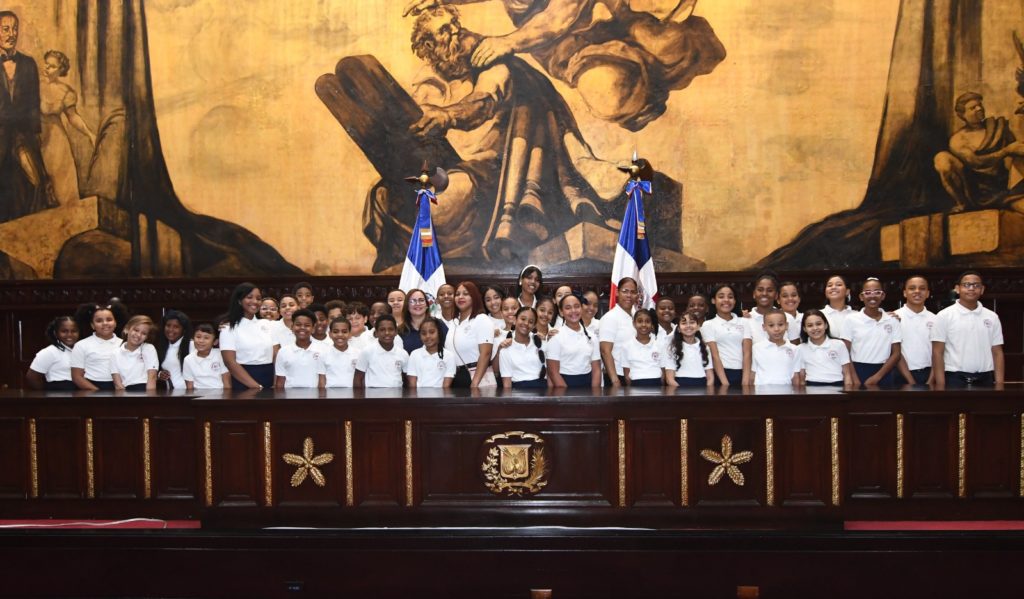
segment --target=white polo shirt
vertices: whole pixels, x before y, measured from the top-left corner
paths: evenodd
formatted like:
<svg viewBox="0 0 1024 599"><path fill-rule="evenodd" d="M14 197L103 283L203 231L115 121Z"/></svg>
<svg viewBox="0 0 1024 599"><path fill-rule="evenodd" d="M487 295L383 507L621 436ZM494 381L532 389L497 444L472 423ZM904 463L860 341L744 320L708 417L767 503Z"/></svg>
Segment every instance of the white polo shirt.
<svg viewBox="0 0 1024 599"><path fill-rule="evenodd" d="M411 353L405 367L405 375L416 377L416 388L443 388L444 378L455 378L455 364L450 355L445 354L444 358L440 358L440 352L430 353L424 347L420 347Z"/></svg>
<svg viewBox="0 0 1024 599"><path fill-rule="evenodd" d="M612 356L615 361L617 375L622 376L623 349L628 342L636 338L636 331L633 325L633 316L617 305L602 317L598 333L599 342L613 342Z"/></svg>
<svg viewBox="0 0 1024 599"><path fill-rule="evenodd" d="M294 344L283 347L279 350L275 364L275 375L285 377L285 388L317 388L321 355L325 353L323 344L313 340L307 348L302 348Z"/></svg>
<svg viewBox="0 0 1024 599"><path fill-rule="evenodd" d="M71 381L70 358L72 350L62 344L60 348L51 344L37 353L29 367L33 371L45 375L46 382L63 381Z"/></svg>
<svg viewBox="0 0 1024 599"><path fill-rule="evenodd" d="M579 375L592 373L592 361L600 361L599 340L591 333L589 337L584 332L585 328L581 324L578 332L567 326L560 327L559 334L549 339L547 346L546 356L548 360L554 360L559 362L559 373L565 375Z"/></svg>
<svg viewBox="0 0 1024 599"><path fill-rule="evenodd" d="M917 370L930 367L932 354L931 333L936 315L925 308L918 314L905 305L895 312L900 317L902 338L901 349L901 354L905 359L910 370Z"/></svg>
<svg viewBox="0 0 1024 599"><path fill-rule="evenodd" d="M795 315L791 315L787 311L786 315L788 324L787 337L788 340L793 341L799 340L801 337L803 314L798 311Z"/></svg>
<svg viewBox="0 0 1024 599"><path fill-rule="evenodd" d="M510 378L513 382L532 381L540 378L541 364L538 347L534 344L533 335L525 345L514 340L510 346L501 350L499 357L499 368L502 378Z"/></svg>
<svg viewBox="0 0 1024 599"><path fill-rule="evenodd" d="M752 352L752 369L755 385L791 385L793 375L802 369L802 364L797 347L787 341L783 345L778 345L769 340L764 340L753 345Z"/></svg>
<svg viewBox="0 0 1024 599"><path fill-rule="evenodd" d="M279 343L273 339L272 322L262 319L243 317L235 327L227 326L221 329L219 339L219 350L224 351L234 351L236 362L240 365L258 365L271 364L274 359L273 347Z"/></svg>
<svg viewBox="0 0 1024 599"><path fill-rule="evenodd" d="M86 379L99 382L111 381L110 370L110 357L121 344L122 340L115 335L106 340L101 339L94 334L77 342L72 350L69 361L70 368L82 368Z"/></svg>
<svg viewBox="0 0 1024 599"><path fill-rule="evenodd" d="M838 339L826 338L821 345L817 345L811 340L798 346L806 381L820 383L829 383L842 382L844 378L843 367L850 362L849 352L844 342Z"/></svg>
<svg viewBox="0 0 1024 599"><path fill-rule="evenodd" d="M179 360L178 352L182 342L184 342L184 338L179 338L176 342L169 344L164 359L160 365L160 368L168 372L170 376L170 382L173 389L185 389L185 383L182 372L183 362ZM191 346L191 341L188 341L190 354L194 350Z"/></svg>
<svg viewBox="0 0 1024 599"><path fill-rule="evenodd" d="M159 361L155 347L148 343L143 343L134 350L128 350L127 345L121 345L115 349L110 358L109 369L110 374L119 374L122 383L125 387L138 384L144 384L148 382L148 370L159 370Z"/></svg>
<svg viewBox="0 0 1024 599"><path fill-rule="evenodd" d="M851 361L869 364L882 364L889 358L892 352L892 343L902 343L902 335L900 321L883 311L880 319L876 321L862 310L846 317L844 324L844 331L841 338L850 342L851 346Z"/></svg>
<svg viewBox="0 0 1024 599"><path fill-rule="evenodd" d="M932 330L931 341L945 343L944 356L945 370L953 372L981 373L995 370L991 348L1003 345L1004 341L1000 319L994 312L982 306L980 302L975 310L969 310L958 301L937 314Z"/></svg>
<svg viewBox="0 0 1024 599"><path fill-rule="evenodd" d="M676 362L677 357L672 338L665 338L663 357L661 366L664 370L669 371L671 376L682 378L706 378L706 370L712 370L712 364L710 358L710 352L708 352L708 363L706 367L703 363L699 340L689 344L683 341L681 345L682 353L682 359L677 369Z"/></svg>
<svg viewBox="0 0 1024 599"><path fill-rule="evenodd" d="M353 384L354 373L356 368L361 350L349 344L344 352L333 346L324 351L320 361L318 374L326 375L326 388L351 388Z"/></svg>
<svg viewBox="0 0 1024 599"><path fill-rule="evenodd" d="M402 375L409 357L408 353L394 344L391 350L386 350L377 343L373 343L362 349L357 360L356 369L365 373L364 381L366 388L402 388L403 380Z"/></svg>
<svg viewBox="0 0 1024 599"><path fill-rule="evenodd" d="M732 319L725 320L716 315L715 317L706 321L701 328L702 337L706 343L715 343L724 369L741 369L743 365L743 358L742 343L743 339L751 339L751 320L733 315Z"/></svg>
<svg viewBox="0 0 1024 599"><path fill-rule="evenodd" d="M634 337L627 342L622 350L623 368L629 368L629 379L634 380L662 378L662 362L664 354L664 337L656 337L652 335L648 343L642 343Z"/></svg>
<svg viewBox="0 0 1024 599"><path fill-rule="evenodd" d="M757 343L768 338L767 333L763 328L764 316L755 309L752 309L747 317L746 317L749 322L752 343Z"/></svg>
<svg viewBox="0 0 1024 599"><path fill-rule="evenodd" d="M450 328L445 340L445 354L455 360L456 366L466 365L471 368L475 367L480 357L479 344L494 344L494 331L489 315L481 314L464 321L456 318Z"/></svg>
<svg viewBox="0 0 1024 599"><path fill-rule="evenodd" d="M599 340L599 336L601 319L596 317L595 317L587 328L588 331L594 338Z"/></svg>
<svg viewBox="0 0 1024 599"><path fill-rule="evenodd" d="M283 348L287 345L294 344L295 340L294 332L285 324L284 320L277 320L275 321L267 321L272 324L268 325L274 343Z"/></svg>
<svg viewBox="0 0 1024 599"><path fill-rule="evenodd" d="M183 380L192 382L195 389L224 389L223 375L228 372L223 360L219 349L212 348L206 357L201 357L196 353L192 353L186 356L182 370Z"/></svg>
<svg viewBox="0 0 1024 599"><path fill-rule="evenodd" d="M821 310L829 324L831 336L838 338L842 338L845 320L855 311L848 305L841 311L836 310L829 305L825 305Z"/></svg>

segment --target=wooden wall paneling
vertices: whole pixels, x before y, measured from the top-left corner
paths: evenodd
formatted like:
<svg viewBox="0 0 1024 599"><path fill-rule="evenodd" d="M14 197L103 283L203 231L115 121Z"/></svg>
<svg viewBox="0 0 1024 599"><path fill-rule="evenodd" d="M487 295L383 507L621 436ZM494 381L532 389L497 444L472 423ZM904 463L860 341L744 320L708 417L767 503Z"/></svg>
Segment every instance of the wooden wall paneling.
<svg viewBox="0 0 1024 599"><path fill-rule="evenodd" d="M986 297L981 301L990 308L997 311L1003 329L1004 341L1005 377L1007 381L1024 381L1024 333L1024 298L1016 297L1008 297L989 302ZM1017 291L1024 292L1024 288Z"/></svg>
<svg viewBox="0 0 1024 599"><path fill-rule="evenodd" d="M354 498L356 506L401 506L404 502L404 456L403 421L353 422L353 469Z"/></svg>
<svg viewBox="0 0 1024 599"><path fill-rule="evenodd" d="M39 497L46 499L80 499L86 497L87 477L86 471L87 453L85 449L85 419L73 417L47 417L37 419L37 456L39 484Z"/></svg>
<svg viewBox="0 0 1024 599"><path fill-rule="evenodd" d="M765 420L760 418L689 418L689 453L690 475L689 480L691 505L699 508L706 507L738 508L767 506L766 477L767 458ZM731 439L733 456L749 450L753 454L750 460L735 466L742 475L742 485L735 483L726 472L720 476L717 482L711 484L710 477L723 456L723 438L726 434ZM705 450L719 454L708 459L701 454Z"/></svg>
<svg viewBox="0 0 1024 599"><path fill-rule="evenodd" d="M27 418L12 417L10 418L0 418L0 499L18 499L23 500L28 498L30 491L28 426Z"/></svg>
<svg viewBox="0 0 1024 599"><path fill-rule="evenodd" d="M548 422L533 425L521 423L513 423L526 428L507 428L503 430L524 430L537 433L544 439L550 470L548 485L535 496L536 501L544 501L606 507L618 505L618 471L617 426L612 422L599 421L595 422L562 423Z"/></svg>
<svg viewBox="0 0 1024 599"><path fill-rule="evenodd" d="M629 438L630 442L628 472L630 505L657 507L681 505L680 488L680 436L678 419L639 420L634 418L628 422L630 429Z"/></svg>
<svg viewBox="0 0 1024 599"><path fill-rule="evenodd" d="M195 500L201 497L203 486L202 475L203 470L202 457L202 444L198 421L194 418L166 416L156 416L151 419L151 465L153 497L157 499L182 500Z"/></svg>
<svg viewBox="0 0 1024 599"><path fill-rule="evenodd" d="M889 412L876 413L851 413L841 419L840 431L840 462L845 465L842 469L844 476L841 484L844 500L865 500L894 499L897 495L897 423L896 414Z"/></svg>
<svg viewBox="0 0 1024 599"><path fill-rule="evenodd" d="M958 445L957 441L958 419L956 413L907 412L905 419L905 449L906 479L905 497L916 499L951 499L957 497L958 485Z"/></svg>
<svg viewBox="0 0 1024 599"><path fill-rule="evenodd" d="M93 421L95 467L95 498L114 499L140 499L144 497L144 477L142 435L142 422L140 418L130 417L96 417Z"/></svg>
<svg viewBox="0 0 1024 599"><path fill-rule="evenodd" d="M775 418L775 478L777 505L784 507L825 507L831 504L831 461L830 418L824 416L809 418Z"/></svg>
<svg viewBox="0 0 1024 599"><path fill-rule="evenodd" d="M966 494L968 498L987 499L1012 499L1018 497L1021 471L1021 424L1020 413L971 413L967 414L966 455Z"/></svg>
<svg viewBox="0 0 1024 599"><path fill-rule="evenodd" d="M250 420L214 420L212 424L213 506L222 507L254 507L263 504L263 481L262 422Z"/></svg>
<svg viewBox="0 0 1024 599"><path fill-rule="evenodd" d="M417 493L423 506L439 505L451 502L478 501L490 501L496 497L485 487L481 466L483 461L482 448L484 441L494 432L491 427L446 423L417 423L419 438L418 450L414 464L421 464Z"/></svg>
<svg viewBox="0 0 1024 599"><path fill-rule="evenodd" d="M304 420L272 421L271 465L273 496L272 505L283 507L325 506L336 507L344 506L346 493L345 450L343 438L343 426L341 422L326 419L316 421ZM300 468L285 462L283 458L285 453L304 457L304 445L307 438L312 440L312 456L322 461L327 459L326 454L331 454L331 461L316 466L323 477L324 486L320 486L308 470L304 480L296 486L292 486L292 479Z"/></svg>

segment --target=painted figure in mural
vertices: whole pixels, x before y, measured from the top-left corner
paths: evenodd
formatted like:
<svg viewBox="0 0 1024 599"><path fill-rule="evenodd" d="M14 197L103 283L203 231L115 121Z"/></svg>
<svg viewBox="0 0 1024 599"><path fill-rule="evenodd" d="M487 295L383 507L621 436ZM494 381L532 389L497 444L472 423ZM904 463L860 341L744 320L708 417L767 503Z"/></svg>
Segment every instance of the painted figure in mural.
<svg viewBox="0 0 1024 599"><path fill-rule="evenodd" d="M62 117L67 118L67 124L88 137L91 146L95 147L96 137L76 109L77 101L77 94L71 86L59 79L67 75L70 69L70 62L67 56L60 51L50 50L44 56L44 82L41 87L42 155L46 170L50 176L55 197L62 206L80 199L78 176L78 169L73 154L69 136L64 124Z"/></svg>
<svg viewBox="0 0 1024 599"><path fill-rule="evenodd" d="M955 111L965 125L952 135L949 141L949 150L940 152L935 157L935 166L944 187L954 202L954 212L998 206L1009 196L1019 196L1008 188L1010 177L1010 166L1024 167L1024 142L1017 141L1010 129L1007 119L1003 117L986 117L982 95L968 91L958 97L955 104Z"/></svg>
<svg viewBox="0 0 1024 599"><path fill-rule="evenodd" d="M615 212L609 208L619 194L610 203L599 196L577 168L570 151L592 156L567 105L545 76L521 60L511 56L482 69L473 68L469 59L483 37L462 27L455 7L445 6L421 12L414 23L412 51L431 67L414 81L413 95L423 114L409 129L420 140L447 136L460 161L447 167L451 183L432 214L438 237L445 240L445 259L486 257L493 260L521 258L537 244L580 221L602 224ZM410 204L404 188L394 189L385 178L370 193L364 215L364 231L378 249L378 267L392 264L404 256L409 239L395 234L401 227L409 228L403 212ZM615 165L607 163L610 174Z"/></svg>
<svg viewBox="0 0 1024 599"><path fill-rule="evenodd" d="M0 10L0 98L0 181L4 182L0 187L0 223L55 205L40 152L41 119L40 114L40 84L38 70L34 59L17 51L20 22L16 13Z"/></svg>
<svg viewBox="0 0 1024 599"><path fill-rule="evenodd" d="M529 53L554 77L577 89L593 115L633 131L639 130L664 113L669 92L687 87L696 76L710 73L725 57L725 49L705 19L692 15L696 0L662 0L651 3L663 16L659 18L650 12L633 11L628 0L501 0L516 30L504 36L483 37L471 56L472 66L484 67L514 54ZM406 5L405 14L417 14L444 4L472 4L487 0L413 0Z"/></svg>

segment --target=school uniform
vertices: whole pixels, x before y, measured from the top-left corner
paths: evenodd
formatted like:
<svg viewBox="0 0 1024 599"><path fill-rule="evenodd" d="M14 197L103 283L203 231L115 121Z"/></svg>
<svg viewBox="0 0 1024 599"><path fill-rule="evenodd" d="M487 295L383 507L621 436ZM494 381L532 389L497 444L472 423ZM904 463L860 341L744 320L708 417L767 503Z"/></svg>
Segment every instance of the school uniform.
<svg viewBox="0 0 1024 599"><path fill-rule="evenodd" d="M274 383L274 347L277 343L274 338L270 323L277 322L254 318L243 318L234 327L227 326L220 330L219 345L221 351L234 351L236 361L256 382L264 387L272 387ZM244 390L248 388L232 376L232 389L237 390Z"/></svg>
<svg viewBox="0 0 1024 599"><path fill-rule="evenodd" d="M327 388L352 388L355 369L358 364L358 360L361 350L349 344L344 352L334 346L324 351L318 364L318 375L325 375Z"/></svg>
<svg viewBox="0 0 1024 599"><path fill-rule="evenodd" d="M902 343L901 322L884 311L879 321L869 316L863 310L851 314L845 318L842 339L850 342L850 355L854 368L861 383L878 372L891 355L893 343ZM878 383L881 387L894 385L893 368Z"/></svg>
<svg viewBox="0 0 1024 599"><path fill-rule="evenodd" d="M592 379L593 361L600 361L599 339L585 333L586 329L581 324L578 332L567 326L561 329L559 334L549 340L546 353L547 360L559 362L559 373L568 387L591 387Z"/></svg>
<svg viewBox="0 0 1024 599"><path fill-rule="evenodd" d="M761 314L754 309L749 312L749 316L745 317L749 320L752 344L768 339L767 333L763 327L764 315Z"/></svg>
<svg viewBox="0 0 1024 599"><path fill-rule="evenodd" d="M440 352L429 353L425 347L420 347L411 353L405 367L405 375L416 377L416 388L443 388L444 378L454 378L455 372L455 363L447 353L442 359Z"/></svg>
<svg viewBox="0 0 1024 599"><path fill-rule="evenodd" d="M295 337L293 332L289 326L282 320L278 320L276 321L267 321L271 323L268 327L275 344L283 347L295 343Z"/></svg>
<svg viewBox="0 0 1024 599"><path fill-rule="evenodd" d="M812 341L801 343L798 347L805 377L805 381L808 386L842 386L844 382L844 366L850 363L849 351L844 342L838 339L826 338L821 345L817 345Z"/></svg>
<svg viewBox="0 0 1024 599"><path fill-rule="evenodd" d="M514 339L510 346L503 349L499 356L499 368L502 378L511 378L513 388L547 388L546 379L541 377L543 366L540 354L543 350L535 345L534 338L532 334L527 343L520 343Z"/></svg>
<svg viewBox="0 0 1024 599"><path fill-rule="evenodd" d="M677 356L673 336L665 339L664 349L661 366L663 370L668 371L670 376L674 377L678 385L684 387L707 387L707 371L712 370L709 351L707 366L703 362L700 339L691 344L682 340L681 346L682 356ZM680 358L677 367L677 357Z"/></svg>
<svg viewBox="0 0 1024 599"><path fill-rule="evenodd" d="M321 357L325 349L322 343L313 341L306 349L294 344L283 347L279 350L275 364L275 375L279 377L285 377L285 388L317 388Z"/></svg>
<svg viewBox="0 0 1024 599"><path fill-rule="evenodd" d="M636 331L633 325L632 315L616 304L602 319L598 334L599 343L613 342L612 355L615 362L616 373L619 377L623 376L623 352L625 345L636 337Z"/></svg>
<svg viewBox="0 0 1024 599"><path fill-rule="evenodd" d="M115 335L105 341L94 334L86 338L78 341L72 349L69 359L70 368L84 368L84 377L91 383L102 390L113 390L113 383L110 374L110 357L123 341Z"/></svg>
<svg viewBox="0 0 1024 599"><path fill-rule="evenodd" d="M787 332L787 340L791 341L791 342L799 340L801 337L803 314L798 311L795 315L791 315L787 311L786 316L788 325Z"/></svg>
<svg viewBox="0 0 1024 599"><path fill-rule="evenodd" d="M212 348L206 357L201 357L196 353L192 353L186 356L182 369L182 374L184 381L193 383L194 389L224 389L223 374L228 372L223 360L219 349Z"/></svg>
<svg viewBox="0 0 1024 599"><path fill-rule="evenodd" d="M468 370L470 380L474 376L480 356L480 344L492 344L493 352L494 334L489 315L481 314L466 320L454 319L445 340L445 355L454 360L457 370L464 367ZM483 378L480 386L492 386L496 384L493 374L487 374L486 383Z"/></svg>
<svg viewBox="0 0 1024 599"><path fill-rule="evenodd" d="M348 342L349 346L359 350L362 350L368 347L377 341L370 329L366 329L359 336L350 336Z"/></svg>
<svg viewBox="0 0 1024 599"><path fill-rule="evenodd" d="M629 368L628 378L631 386L662 386L662 358L664 354L663 338L657 338L652 335L648 343L642 343L635 337L625 344L622 352L623 362L623 368Z"/></svg>
<svg viewBox="0 0 1024 599"><path fill-rule="evenodd" d="M419 330L413 329L410 324L407 330L396 336L396 342L399 337L402 341L402 347L411 355L413 351L422 347L423 345ZM439 346L444 347L445 342L448 331L448 327L440 320L438 320L439 336Z"/></svg>
<svg viewBox="0 0 1024 599"><path fill-rule="evenodd" d="M126 390L144 390L148 381L148 374L150 370L157 371L159 367L159 360L155 347L148 343L144 343L133 350L129 350L125 344L120 345L110 356L109 371L111 375L116 374L120 376L122 384Z"/></svg>
<svg viewBox="0 0 1024 599"><path fill-rule="evenodd" d="M588 331L594 339L599 339L599 335L600 329L601 319L597 317L594 317L589 325L585 325Z"/></svg>
<svg viewBox="0 0 1024 599"><path fill-rule="evenodd" d="M75 386L71 379L70 360L72 349L60 343L59 347L51 344L37 353L29 367L33 371L43 375L46 381L45 386L46 390L74 390Z"/></svg>
<svg viewBox="0 0 1024 599"><path fill-rule="evenodd" d="M171 389L185 389L185 381L183 377L183 363L180 359L178 353L183 342L186 342L183 337L172 343L168 344L165 356L159 367L170 375L169 381ZM191 341L188 341L189 345L189 353L195 352Z"/></svg>
<svg viewBox="0 0 1024 599"><path fill-rule="evenodd" d="M362 349L357 360L356 369L365 373L364 380L365 388L401 388L403 384L402 375L409 357L408 353L396 345L390 350L386 350L378 343L372 343Z"/></svg>
<svg viewBox="0 0 1024 599"><path fill-rule="evenodd" d="M845 321L855 311L847 304L842 311L836 310L829 305L825 305L821 310L829 324L830 333L837 338L842 338L842 334Z"/></svg>
<svg viewBox="0 0 1024 599"><path fill-rule="evenodd" d="M994 360L991 348L1004 344L1001 322L998 316L992 311L982 306L980 302L974 310L969 309L958 301L937 314L932 330L931 341L944 343L944 360L946 384L949 387L963 387L969 385L979 385L990 386L994 384Z"/></svg>
<svg viewBox="0 0 1024 599"><path fill-rule="evenodd" d="M786 340L781 346L768 339L752 345L752 371L755 385L791 385L794 374L802 370L802 365L797 347Z"/></svg>
<svg viewBox="0 0 1024 599"><path fill-rule="evenodd" d="M908 383L925 384L930 376L932 356L931 333L936 315L925 308L918 314L905 305L895 312L900 317L902 335L901 354L905 360L914 380Z"/></svg>
<svg viewBox="0 0 1024 599"><path fill-rule="evenodd" d="M706 344L715 343L717 348L719 357L728 380L730 384L740 384L742 380L743 358L743 349L742 344L744 339L752 339L750 319L741 318L734 315L730 320L726 320L717 315L715 317L706 321L701 328L701 334Z"/></svg>

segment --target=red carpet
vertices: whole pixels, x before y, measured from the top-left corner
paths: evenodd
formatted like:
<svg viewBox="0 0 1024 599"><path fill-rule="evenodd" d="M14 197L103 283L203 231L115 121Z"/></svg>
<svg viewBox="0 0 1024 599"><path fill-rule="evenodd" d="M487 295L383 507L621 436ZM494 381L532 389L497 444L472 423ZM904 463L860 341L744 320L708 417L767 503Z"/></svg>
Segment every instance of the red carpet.
<svg viewBox="0 0 1024 599"><path fill-rule="evenodd" d="M0 530L5 529L197 529L201 528L201 521L177 520L165 521L165 520L142 518L135 518L122 520L68 520L52 519L30 520L0 520Z"/></svg>
<svg viewBox="0 0 1024 599"><path fill-rule="evenodd" d="M993 520L991 521L848 521L844 523L844 529L848 531L925 531L929 530L940 531L984 531L1007 530L1024 530L1024 521L1004 520Z"/></svg>

